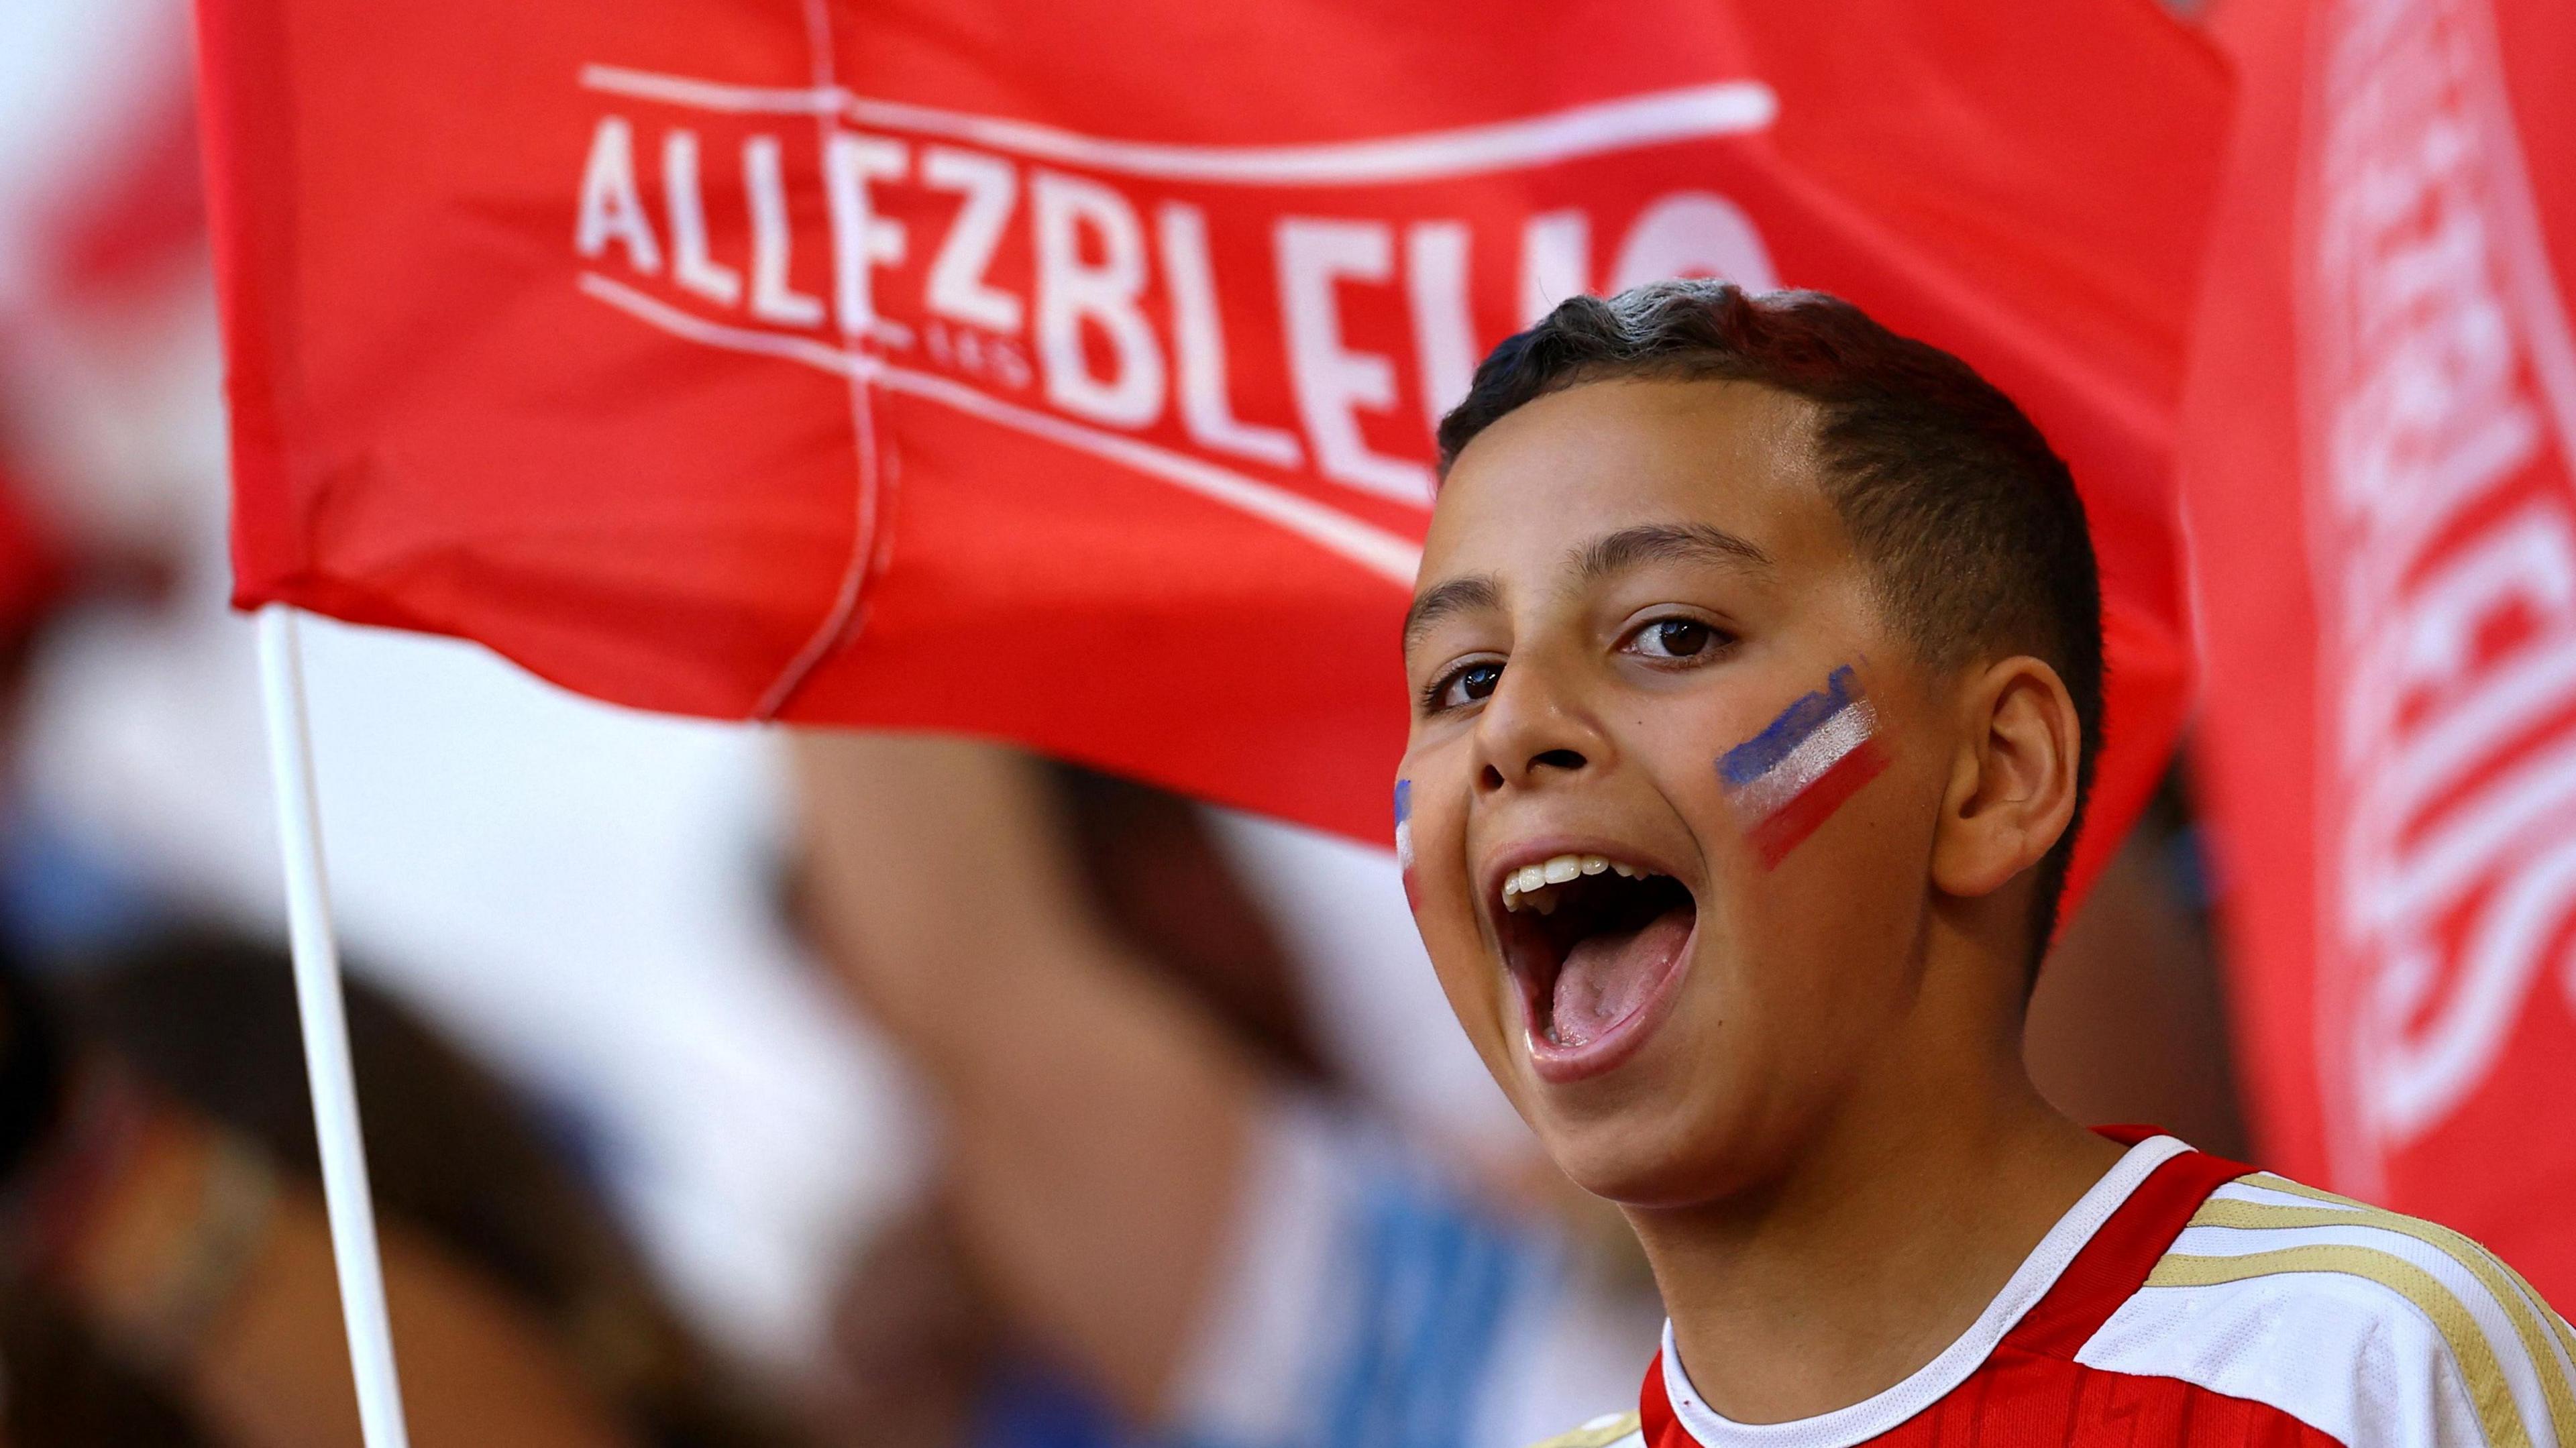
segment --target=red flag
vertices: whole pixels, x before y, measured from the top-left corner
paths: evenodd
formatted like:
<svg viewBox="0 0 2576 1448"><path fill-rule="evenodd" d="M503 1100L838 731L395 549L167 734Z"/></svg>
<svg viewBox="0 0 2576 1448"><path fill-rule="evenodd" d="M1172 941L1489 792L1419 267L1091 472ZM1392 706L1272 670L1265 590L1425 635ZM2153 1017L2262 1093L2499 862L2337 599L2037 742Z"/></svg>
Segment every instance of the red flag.
<svg viewBox="0 0 2576 1448"><path fill-rule="evenodd" d="M1427 512L1432 423L1485 349L1559 297L1680 273L1828 288L1964 355L2024 401L2073 460L2099 528L2109 592L2113 704L2099 818L2122 823L2161 769L2186 686L2166 468L2187 304L2224 116L2220 63L2148 2L1545 5L1541 3L1066 4L469 0L356 7L317 0L203 0L201 53L235 431L238 597L478 639L552 680L626 704L720 716L949 728L1001 736L1227 801L1378 838L1404 725L1395 634Z"/></svg>
<svg viewBox="0 0 2576 1448"><path fill-rule="evenodd" d="M2576 1049L2576 363L2565 299L2576 251L2576 99L2562 83L2576 46L2576 12L2552 0L2245 0L2218 20L2241 61L2241 130L2219 218L2187 412L2185 474L2206 651L2206 759L2233 929L2242 1062L2268 1152L2284 1169L2445 1221L2483 1240L2561 1298L2576 1291L2576 1097L2568 1088Z"/></svg>

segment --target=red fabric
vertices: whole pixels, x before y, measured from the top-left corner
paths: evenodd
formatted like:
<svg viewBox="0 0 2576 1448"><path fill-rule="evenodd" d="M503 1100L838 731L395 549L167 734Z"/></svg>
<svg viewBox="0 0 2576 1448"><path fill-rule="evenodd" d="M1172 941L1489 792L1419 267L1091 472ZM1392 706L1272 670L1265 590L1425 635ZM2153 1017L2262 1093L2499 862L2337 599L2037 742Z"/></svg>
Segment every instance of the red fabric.
<svg viewBox="0 0 2576 1448"><path fill-rule="evenodd" d="M2121 1304L2143 1287L2148 1274L2211 1191L2251 1169L2240 1164L2193 1151L2170 1159L2149 1176L2100 1228L2053 1285L1968 1378L1925 1410L1867 1442L1897 1448L2050 1448L2060 1445L2158 1445L2173 1448L2330 1448L2336 1441L2269 1405L2219 1394L2183 1381L2099 1370L2077 1364L2073 1357ZM1646 1448L1699 1448L1680 1422L1665 1391L1660 1354L1644 1379L1640 1412Z"/></svg>
<svg viewBox="0 0 2576 1448"><path fill-rule="evenodd" d="M2194 1150L2171 1158L2149 1175L2075 1257L2051 1288L2006 1335L2002 1348L2069 1361L2121 1305L2143 1287L2151 1271L2213 1190L2254 1170L2244 1164Z"/></svg>
<svg viewBox="0 0 2576 1448"><path fill-rule="evenodd" d="M344 4L315 0L201 0L202 87L235 433L237 598L473 638L574 689L657 710L975 731L1366 837L1379 837L1404 721L1394 635L1424 518L1431 421L1475 357L1555 296L1686 270L1829 288L1967 357L2026 404L2075 465L2099 533L2110 604L2111 714L2086 875L2157 779L2185 704L2186 666L2167 468L2187 306L2223 127L2224 69L2149 0L1836 0L1823 4L1453 5L1426 0L1000 5L987 0L583 0ZM846 87L841 177L882 166L865 191L825 187L825 120L801 108L815 85ZM762 288L755 207L774 156L781 266Z"/></svg>
<svg viewBox="0 0 2576 1448"><path fill-rule="evenodd" d="M1801 792L1754 826L1748 835L1766 869L1775 867L1848 799L1887 767L1892 758L1880 740L1864 739Z"/></svg>
<svg viewBox="0 0 2576 1448"><path fill-rule="evenodd" d="M2199 737L2229 929L2240 1066L2266 1156L2289 1174L2457 1227L2487 1244L2559 1299L2576 1290L2576 1093L2567 1090L2576 1043L2576 532L2576 353L2564 300L2576 276L2576 141L2576 10L2554 0L2431 0L2399 7L2311 0L2241 0L2214 17L2241 70L2242 115L2215 237L2186 410L2184 476L2204 644L2207 720Z"/></svg>

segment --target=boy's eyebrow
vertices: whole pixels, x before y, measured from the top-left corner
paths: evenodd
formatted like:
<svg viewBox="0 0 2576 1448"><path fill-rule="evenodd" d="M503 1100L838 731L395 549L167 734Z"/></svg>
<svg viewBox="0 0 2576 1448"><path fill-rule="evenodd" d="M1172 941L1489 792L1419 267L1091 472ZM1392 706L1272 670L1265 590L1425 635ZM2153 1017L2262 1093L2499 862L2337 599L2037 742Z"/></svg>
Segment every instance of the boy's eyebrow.
<svg viewBox="0 0 2576 1448"><path fill-rule="evenodd" d="M1403 645L1409 649L1432 624L1451 615L1478 609L1492 609L1500 606L1500 590L1493 576L1488 573L1451 578L1428 590L1415 599L1405 618L1402 634Z"/></svg>
<svg viewBox="0 0 2576 1448"><path fill-rule="evenodd" d="M1763 549L1738 535L1705 523L1636 525L1603 536L1580 548L1575 556L1575 573L1584 581L1593 581L1641 563L1656 561L1689 561L1716 562L1738 567L1768 567L1773 561Z"/></svg>

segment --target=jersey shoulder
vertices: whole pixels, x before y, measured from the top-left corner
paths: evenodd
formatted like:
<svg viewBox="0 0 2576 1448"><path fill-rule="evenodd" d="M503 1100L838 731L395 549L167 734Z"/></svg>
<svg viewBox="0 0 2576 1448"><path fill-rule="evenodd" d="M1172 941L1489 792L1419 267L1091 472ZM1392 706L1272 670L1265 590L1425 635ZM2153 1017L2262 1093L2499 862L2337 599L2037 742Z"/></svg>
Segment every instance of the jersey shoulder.
<svg viewBox="0 0 2576 1448"><path fill-rule="evenodd" d="M2076 1355L2081 1365L2107 1371L2179 1379L2223 1394L2268 1403L2346 1445L2547 1445L2576 1448L2576 1331L2510 1267L2462 1234L2264 1173L2252 1173L2221 1185L2201 1204L2146 1278Z"/></svg>
<svg viewBox="0 0 2576 1448"><path fill-rule="evenodd" d="M1642 1443L1641 1418L1635 1411L1595 1417L1567 1433L1554 1436L1532 1445L1531 1448L1631 1448Z"/></svg>

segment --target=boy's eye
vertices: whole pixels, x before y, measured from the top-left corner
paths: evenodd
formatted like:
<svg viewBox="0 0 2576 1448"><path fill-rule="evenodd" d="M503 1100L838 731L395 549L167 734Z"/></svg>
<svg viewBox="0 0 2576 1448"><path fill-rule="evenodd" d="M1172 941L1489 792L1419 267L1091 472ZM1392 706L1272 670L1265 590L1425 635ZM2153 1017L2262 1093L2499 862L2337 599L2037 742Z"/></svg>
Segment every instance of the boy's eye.
<svg viewBox="0 0 2576 1448"><path fill-rule="evenodd" d="M1696 658L1714 648L1720 640L1717 630L1707 623L1687 618L1668 618L1647 622L1632 637L1631 647L1645 657L1676 660Z"/></svg>
<svg viewBox="0 0 2576 1448"><path fill-rule="evenodd" d="M1455 708L1489 697L1498 685L1504 667L1498 662L1480 662L1461 667L1446 675L1433 686L1429 703L1433 709Z"/></svg>

